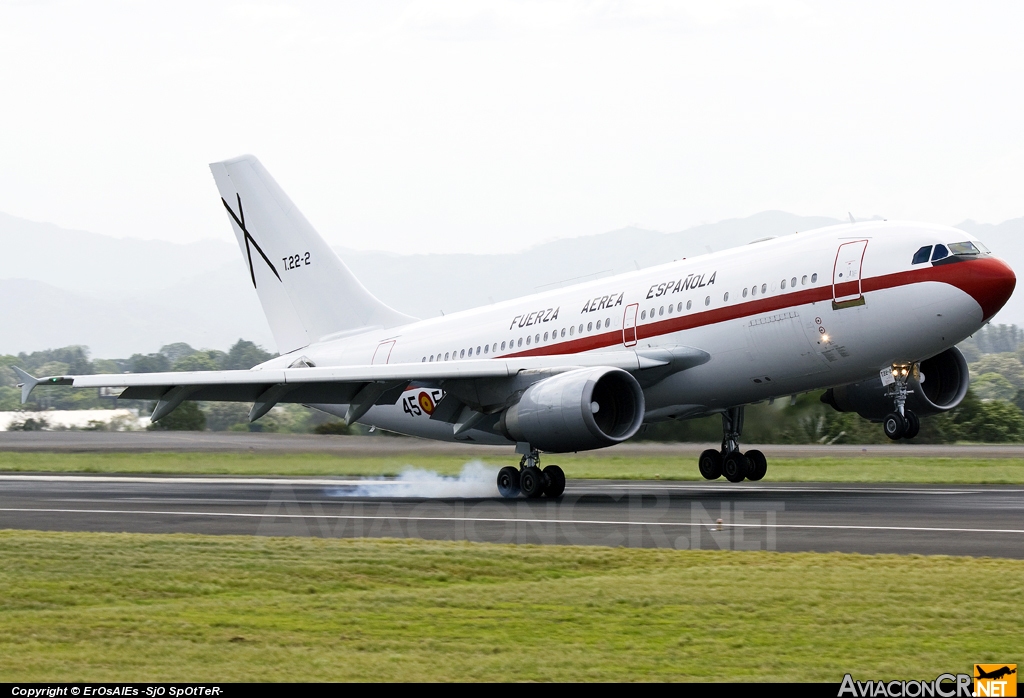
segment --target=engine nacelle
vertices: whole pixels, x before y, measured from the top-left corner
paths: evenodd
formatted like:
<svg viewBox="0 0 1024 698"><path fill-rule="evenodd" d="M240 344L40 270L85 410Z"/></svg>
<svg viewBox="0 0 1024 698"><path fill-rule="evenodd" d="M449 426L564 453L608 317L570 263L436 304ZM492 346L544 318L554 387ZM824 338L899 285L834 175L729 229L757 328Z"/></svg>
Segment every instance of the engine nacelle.
<svg viewBox="0 0 1024 698"><path fill-rule="evenodd" d="M969 372L966 360L958 348L953 347L920 363L921 381L910 377L907 388L913 393L907 396L906 407L920 416L933 415L948 411L959 405L966 395L969 385ZM882 421L894 408L892 399L885 396L885 389L877 376L863 381L827 390L822 396L821 401L842 412L855 412L865 418L875 421Z"/></svg>
<svg viewBox="0 0 1024 698"><path fill-rule="evenodd" d="M544 379L528 387L518 402L501 413L499 426L507 438L519 442L527 442L534 448L544 451L560 453L601 448L627 440L639 431L645 411L644 395L638 381L626 371L609 366L573 370Z"/></svg>

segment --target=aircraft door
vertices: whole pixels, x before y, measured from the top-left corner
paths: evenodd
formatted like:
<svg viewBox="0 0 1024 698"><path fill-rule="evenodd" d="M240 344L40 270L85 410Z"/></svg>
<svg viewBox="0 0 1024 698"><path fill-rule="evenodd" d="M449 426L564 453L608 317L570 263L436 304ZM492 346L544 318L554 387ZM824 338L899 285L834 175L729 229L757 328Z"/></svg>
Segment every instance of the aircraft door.
<svg viewBox="0 0 1024 698"><path fill-rule="evenodd" d="M396 342L395 340L389 340L387 341L380 342L374 353L371 364L385 364L389 363L390 354Z"/></svg>
<svg viewBox="0 0 1024 698"><path fill-rule="evenodd" d="M623 329L623 345L629 347L637 344L637 333L636 324L638 308L638 304L631 304L626 307L624 312Z"/></svg>
<svg viewBox="0 0 1024 698"><path fill-rule="evenodd" d="M863 262L868 240L861 240L844 243L839 247L833 273L833 308L837 309L855 306L864 305L861 279Z"/></svg>

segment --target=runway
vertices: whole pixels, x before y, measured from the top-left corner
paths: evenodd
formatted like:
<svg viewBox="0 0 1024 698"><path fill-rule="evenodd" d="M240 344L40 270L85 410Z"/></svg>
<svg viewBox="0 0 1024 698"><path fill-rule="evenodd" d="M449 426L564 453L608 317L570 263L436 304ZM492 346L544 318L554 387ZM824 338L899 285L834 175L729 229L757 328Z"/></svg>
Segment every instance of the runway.
<svg viewBox="0 0 1024 698"><path fill-rule="evenodd" d="M393 480L325 478L103 476L39 474L0 475L0 528L45 530L343 537L405 537L526 544L565 544L676 548L961 555L1024 558L1024 486L853 485L828 483L693 483L609 481L570 481L561 500L431 499L353 495L368 488L380 494L401 484Z"/></svg>
<svg viewBox="0 0 1024 698"><path fill-rule="evenodd" d="M0 432L0 452L108 453L115 452L221 452L274 454L287 453L324 453L342 456L387 456L410 455L428 456L449 455L458 458L483 457L517 459L512 446L485 446L477 444L440 442L408 437L368 436L351 436L234 432L143 431L136 432L68 431ZM744 444L745 449L758 448L770 458L948 457L1024 459L1024 444L937 445L898 443L863 445L760 445ZM588 453L590 457L620 457L665 456L694 459L706 448L718 448L721 444L677 443L631 441Z"/></svg>

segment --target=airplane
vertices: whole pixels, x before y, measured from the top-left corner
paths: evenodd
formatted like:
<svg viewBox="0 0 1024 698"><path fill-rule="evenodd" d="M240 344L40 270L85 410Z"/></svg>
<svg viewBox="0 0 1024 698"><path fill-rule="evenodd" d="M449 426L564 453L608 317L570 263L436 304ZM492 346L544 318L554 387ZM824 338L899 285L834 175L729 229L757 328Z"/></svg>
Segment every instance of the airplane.
<svg viewBox="0 0 1024 698"><path fill-rule="evenodd" d="M973 678L979 679L999 679L1016 673L1016 668L1012 669L1008 666L1004 666L991 672L987 672L976 666L978 675Z"/></svg>
<svg viewBox="0 0 1024 698"><path fill-rule="evenodd" d="M822 402L880 423L889 439L914 438L922 417L949 411L962 401L970 384L966 361L955 345L982 327L1010 298L1016 283L1014 271L972 235L953 228L919 223L875 221L830 226L420 321L383 304L356 279L255 157L246 155L209 165L280 355L249 370L34 377L19 369L23 403L37 385L122 388L121 398L157 401L151 419L160 420L186 400L251 402L250 421L257 420L278 403L300 403L355 422L407 435L452 442L514 445L521 463L500 469L496 482L502 497L559 497L565 488L565 472L557 465L540 466L541 455L605 448L633 438L645 423L721 414L723 426L722 448L703 451L697 464L705 479L760 480L768 470L763 452L741 449L745 405L823 389ZM435 283L425 276L424 293Z"/></svg>

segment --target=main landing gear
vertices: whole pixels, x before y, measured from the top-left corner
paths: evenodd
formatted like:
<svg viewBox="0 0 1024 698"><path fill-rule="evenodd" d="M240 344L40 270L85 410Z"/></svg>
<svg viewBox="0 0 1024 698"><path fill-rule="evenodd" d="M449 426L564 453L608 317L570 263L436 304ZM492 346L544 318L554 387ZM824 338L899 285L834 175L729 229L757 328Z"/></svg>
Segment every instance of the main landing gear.
<svg viewBox="0 0 1024 698"><path fill-rule="evenodd" d="M550 465L541 469L539 463L540 457L537 449L531 449L522 458L518 469L511 466L504 467L498 472L497 483L499 492L503 498L514 498L521 493L528 498L537 498L544 496L551 498L560 497L564 491L566 482L563 470L558 465Z"/></svg>
<svg viewBox="0 0 1024 698"><path fill-rule="evenodd" d="M909 377L916 374L919 370L917 364L893 364L892 369L892 377L895 381L888 386L886 396L892 398L894 403L894 411L888 414L883 421L883 429L886 436L893 441L903 438L912 439L918 435L920 428L920 421L917 415L905 406L907 396L913 392L907 389Z"/></svg>
<svg viewBox="0 0 1024 698"><path fill-rule="evenodd" d="M708 449L701 454L698 465L701 475L708 480L715 480L724 474L729 482L737 483L747 479L754 481L760 480L765 476L767 469L767 459L760 450L751 450L742 454L740 450L740 437L742 433L744 414L744 407L729 408L723 415L723 440L721 450Z"/></svg>

